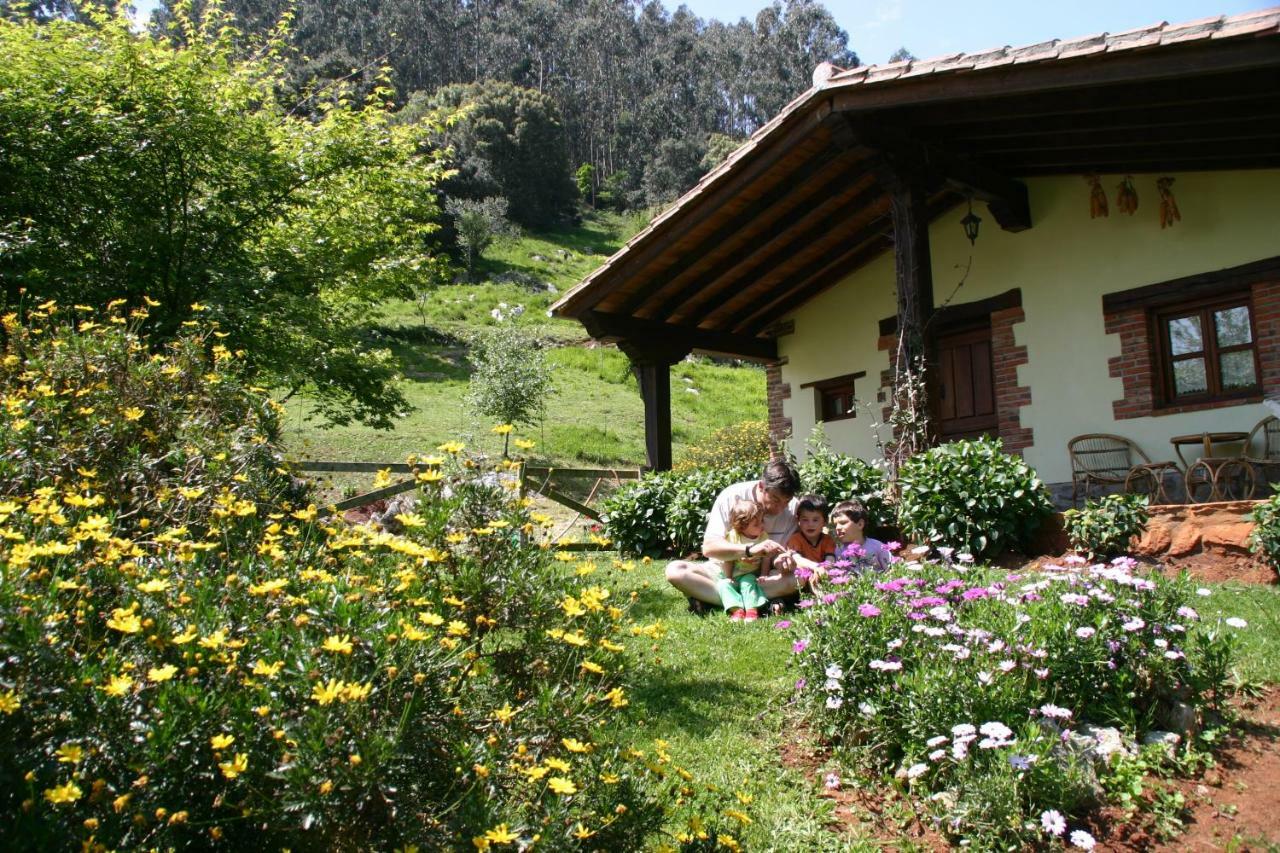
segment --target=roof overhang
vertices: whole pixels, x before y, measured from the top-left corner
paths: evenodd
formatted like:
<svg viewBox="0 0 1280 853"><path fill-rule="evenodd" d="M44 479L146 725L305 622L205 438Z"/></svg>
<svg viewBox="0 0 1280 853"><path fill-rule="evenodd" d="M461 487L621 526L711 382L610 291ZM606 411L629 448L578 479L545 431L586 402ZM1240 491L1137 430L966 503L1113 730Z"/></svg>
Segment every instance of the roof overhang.
<svg viewBox="0 0 1280 853"><path fill-rule="evenodd" d="M1023 178L1044 175L1280 168L1280 8L1244 15L981 53L831 72L800 97L552 307L558 315L582 320L592 335L605 340L663 339L669 346L767 360L776 356L772 332L777 320L893 246L889 196L893 177L908 174L925 188L927 215L934 219L969 198L986 201L998 223L1009 231L1031 227Z"/></svg>

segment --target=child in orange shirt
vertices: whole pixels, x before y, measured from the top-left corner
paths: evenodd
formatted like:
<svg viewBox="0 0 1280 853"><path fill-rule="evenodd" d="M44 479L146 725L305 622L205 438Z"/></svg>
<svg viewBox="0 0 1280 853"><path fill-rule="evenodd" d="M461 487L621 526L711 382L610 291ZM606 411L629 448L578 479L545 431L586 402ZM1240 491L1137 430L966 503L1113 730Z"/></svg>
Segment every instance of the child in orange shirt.
<svg viewBox="0 0 1280 853"><path fill-rule="evenodd" d="M820 563L836 553L836 543L832 536L824 532L828 514L826 501L821 495L809 494L799 499L796 511L798 529L787 542L787 547L797 555L815 563Z"/></svg>

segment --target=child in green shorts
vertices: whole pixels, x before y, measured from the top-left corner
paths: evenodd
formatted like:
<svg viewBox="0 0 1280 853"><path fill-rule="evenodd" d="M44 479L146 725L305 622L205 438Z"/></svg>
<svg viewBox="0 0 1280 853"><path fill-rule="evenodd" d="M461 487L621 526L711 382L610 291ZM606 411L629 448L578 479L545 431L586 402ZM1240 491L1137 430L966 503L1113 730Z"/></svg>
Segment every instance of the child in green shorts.
<svg viewBox="0 0 1280 853"><path fill-rule="evenodd" d="M733 621L752 622L758 620L759 610L768 602L760 588L757 577L760 572L769 568L773 558L763 554L751 555L752 548L766 542L763 506L751 500L737 500L731 508L726 539L729 543L745 546L745 559L722 561L723 576L715 585L725 610Z"/></svg>

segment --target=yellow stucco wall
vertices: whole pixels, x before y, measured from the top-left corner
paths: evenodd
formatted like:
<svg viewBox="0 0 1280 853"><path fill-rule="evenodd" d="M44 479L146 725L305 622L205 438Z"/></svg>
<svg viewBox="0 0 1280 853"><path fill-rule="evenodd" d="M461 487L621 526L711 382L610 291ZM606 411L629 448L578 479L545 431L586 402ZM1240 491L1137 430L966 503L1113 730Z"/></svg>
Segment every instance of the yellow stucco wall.
<svg viewBox="0 0 1280 853"><path fill-rule="evenodd" d="M1067 439L1085 432L1115 432L1133 439L1156 460L1174 458L1169 436L1211 430L1249 430L1266 412L1260 404L1115 421L1111 403L1123 397L1122 381L1109 377L1107 359L1119 354L1119 338L1105 334L1101 298L1104 294L1240 264L1280 254L1280 170L1180 173L1173 187L1183 218L1174 228L1159 229L1155 174L1133 176L1141 204L1133 217L1116 212L1114 201L1119 176L1103 176L1112 206L1110 218L1089 219L1089 187L1080 176L1027 180L1034 227L1019 234L1003 232L982 204L974 208L983 219L980 235L972 251L959 224L965 208L950 211L930 228L935 297L939 304L952 294L972 253L972 268L952 304L971 302L1021 287L1025 321L1014 326L1016 342L1028 348L1028 363L1019 369L1019 385L1031 387L1032 403L1021 410L1021 424L1034 430L1034 444L1023 454L1048 483L1070 480ZM792 386L783 411L793 422L793 447L799 455L815 421L813 390L799 387L804 383L866 370L856 389L865 405L856 418L827 424L826 432L834 448L871 460L877 458L876 433L881 405L875 401L881 372L889 366L888 354L877 350L878 319L895 314L893 257L891 251L792 313L796 332L779 340L783 380Z"/></svg>

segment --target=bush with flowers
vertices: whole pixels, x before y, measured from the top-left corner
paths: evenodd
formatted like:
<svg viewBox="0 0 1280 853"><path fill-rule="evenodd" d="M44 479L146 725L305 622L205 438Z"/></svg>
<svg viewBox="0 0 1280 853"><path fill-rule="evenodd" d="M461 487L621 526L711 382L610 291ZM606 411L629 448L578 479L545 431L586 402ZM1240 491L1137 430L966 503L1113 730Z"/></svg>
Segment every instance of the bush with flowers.
<svg viewBox="0 0 1280 853"><path fill-rule="evenodd" d="M1173 708L1218 707L1224 698L1234 642L1231 625L1205 625L1191 605L1188 581L1139 576L1128 557L1097 565L1075 558L1038 575L1007 574L974 566L971 557L927 559L925 546L880 574L853 557L835 561L818 597L803 603L793 648L799 700L821 734L861 763L895 777L897 784L923 796L945 830L981 843L1047 842L1064 835L1066 820L1093 805L1100 789L1094 765L1079 746L1092 726L1115 727L1128 742L1139 739Z"/></svg>
<svg viewBox="0 0 1280 853"><path fill-rule="evenodd" d="M5 491L0 506L0 778L0 841L7 849L260 848L350 849L391 848L623 847L653 828L685 782L668 757L652 756L614 741L609 720L626 712L630 662L622 639L630 632L658 636L662 626L635 624L587 562L567 571L553 552L529 541L548 520L529 513L505 468L487 473L454 442L415 462L424 499L400 518L404 534L346 527L328 518L288 477L274 445L274 407L264 391L242 387L234 354L220 350L216 331L200 330L153 352L124 315L81 316L69 325L49 302L25 317L7 316L0 377L7 412L0 429Z"/></svg>

